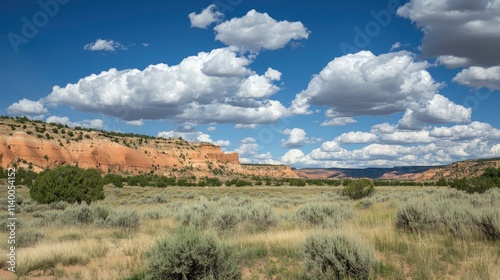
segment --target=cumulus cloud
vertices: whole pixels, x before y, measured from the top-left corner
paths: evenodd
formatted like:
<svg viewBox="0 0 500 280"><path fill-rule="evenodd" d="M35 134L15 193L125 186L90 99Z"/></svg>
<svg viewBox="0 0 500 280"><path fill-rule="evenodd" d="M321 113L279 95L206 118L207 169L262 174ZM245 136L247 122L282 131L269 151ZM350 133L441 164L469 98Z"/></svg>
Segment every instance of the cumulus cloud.
<svg viewBox="0 0 500 280"><path fill-rule="evenodd" d="M272 82L279 81L281 76L280 72L271 68L269 68L264 75L252 75L245 80L240 87L239 91L236 94L237 97L246 98L267 98L275 93L281 89Z"/></svg>
<svg viewBox="0 0 500 280"><path fill-rule="evenodd" d="M292 41L296 40L307 39L309 35L307 28L300 22L277 21L271 17L266 13L260 13L252 9L244 16L240 18L235 18L221 23L214 28L216 32L216 39L229 46L233 46L243 50L252 51L256 52L265 49L270 50L274 50L282 48Z"/></svg>
<svg viewBox="0 0 500 280"><path fill-rule="evenodd" d="M381 166L386 167L412 165L440 165L472 158L485 158L498 156L500 144L500 130L493 127L489 124L480 122L474 122L463 125L425 127L418 131L401 129L397 126L386 123L373 126L370 133L361 131L344 133L333 140L322 143L319 148L313 149L310 153L306 154L299 150L293 149L284 154L280 159L284 162L295 166L324 167L360 167ZM347 144L366 144L359 148L349 150Z"/></svg>
<svg viewBox="0 0 500 280"><path fill-rule="evenodd" d="M256 124L236 124L235 127L237 129L255 129L259 126Z"/></svg>
<svg viewBox="0 0 500 280"><path fill-rule="evenodd" d="M332 117L332 119L326 120L322 123L321 122L321 126L342 126L350 124L355 123L358 121L351 117ZM327 115L328 117L328 114Z"/></svg>
<svg viewBox="0 0 500 280"><path fill-rule="evenodd" d="M10 114L20 115L25 114L44 114L48 113L48 110L46 109L41 101L34 101L24 98L14 103L7 108L7 112Z"/></svg>
<svg viewBox="0 0 500 280"><path fill-rule="evenodd" d="M245 137L247 138L243 138L241 141L241 143L255 143L256 141L254 138L250 137Z"/></svg>
<svg viewBox="0 0 500 280"><path fill-rule="evenodd" d="M409 124L455 122L466 122L470 120L471 110L452 102L444 96L437 94L441 84L434 81L430 74L426 70L429 66L427 62L415 62L413 54L405 51L385 54L377 56L368 51L362 51L354 54L350 54L334 59L318 74L313 77L306 89L299 93L293 101L290 111L295 114L310 114L310 105L329 106L325 116L331 119L322 125L337 125L352 122L352 117L364 115L388 115L399 112L407 112L405 121ZM336 118L347 118L338 120Z"/></svg>
<svg viewBox="0 0 500 280"><path fill-rule="evenodd" d="M90 51L107 51L112 52L116 50L123 50L127 49L125 46L118 42L112 40L98 39L96 41L85 45L83 49Z"/></svg>
<svg viewBox="0 0 500 280"><path fill-rule="evenodd" d="M223 48L221 49L217 49L212 51L211 57L204 63L201 69L202 73L208 76L219 77L229 77L246 76L254 74L254 72L246 67L252 62L249 58L239 56L233 51L228 48Z"/></svg>
<svg viewBox="0 0 500 280"><path fill-rule="evenodd" d="M136 120L128 121L126 123L127 125L136 126L140 126L144 125L144 122L141 118L140 120Z"/></svg>
<svg viewBox="0 0 500 280"><path fill-rule="evenodd" d="M58 123L60 124L67 125L70 127L78 127L76 126L87 128L99 129L103 129L104 128L104 124L103 120L99 119L83 120L78 122L74 122L70 121L69 117L49 116L46 120L47 123Z"/></svg>
<svg viewBox="0 0 500 280"><path fill-rule="evenodd" d="M205 8L202 12L198 14L194 12L190 13L188 16L190 20L191 24L191 27L193 27L205 29L211 24L217 22L219 22L223 15L222 13L216 10L216 6L217 5L213 4Z"/></svg>
<svg viewBox="0 0 500 280"><path fill-rule="evenodd" d="M358 131L356 132L352 132L344 133L341 135L335 138L335 141L342 144L361 144L373 142L377 140L377 136L375 134L364 132Z"/></svg>
<svg viewBox="0 0 500 280"><path fill-rule="evenodd" d="M211 126L207 128L207 131L212 132L216 131L216 127L212 126Z"/></svg>
<svg viewBox="0 0 500 280"><path fill-rule="evenodd" d="M285 135L289 135L287 140L283 139L281 141L281 146L287 148L295 148L304 146L305 144L316 143L322 141L322 139L316 138L310 138L306 137L306 132L302 129L298 128L295 128L291 129L286 129L279 132Z"/></svg>
<svg viewBox="0 0 500 280"><path fill-rule="evenodd" d="M259 145L255 143L242 143L239 148L235 149L235 153L236 152L240 155L247 157L256 155L259 149Z"/></svg>
<svg viewBox="0 0 500 280"><path fill-rule="evenodd" d="M210 135L203 133L199 131L182 131L182 129L177 129L179 130L167 131L158 132L157 137L168 138L178 138L180 137L185 140L192 142L206 142L211 143L218 146L225 147L229 146L231 145L230 141L224 140L218 140L216 141L212 140Z"/></svg>
<svg viewBox="0 0 500 280"><path fill-rule="evenodd" d="M453 81L466 86L474 88L480 88L484 87L488 88L492 90L500 90L500 66L497 66L488 68L478 67L471 67L468 69L463 70L454 77Z"/></svg>
<svg viewBox="0 0 500 280"><path fill-rule="evenodd" d="M454 1L444 0L412 0L398 9L397 14L414 22L424 33L422 48L423 54L428 57L448 56L443 62L450 62L449 67L464 66L492 66L500 64L500 53L498 49L500 42L500 0L484 0L476 1L458 0ZM453 56L453 60L448 59Z"/></svg>
<svg viewBox="0 0 500 280"><path fill-rule="evenodd" d="M432 124L455 122L455 123L470 122L472 111L472 109L461 106L452 102L447 98L437 93L424 107L413 110L414 109L408 109L399 123L399 127L407 129L417 129L422 127L427 123L434 123Z"/></svg>
<svg viewBox="0 0 500 280"><path fill-rule="evenodd" d="M279 76L278 71L269 68L265 74L256 79L254 75L244 76L252 71L246 68L247 60L238 56L227 49L216 49L209 52L201 52L197 55L188 57L183 60L177 65L156 64L148 66L145 70L134 69L118 70L113 68L107 71L85 77L73 84L68 84L64 87L54 86L52 91L43 101L49 106L67 105L79 111L99 113L120 118L127 121L142 119L167 119L181 123L207 124L224 123L231 123L245 125L267 124L274 123L286 113L287 109L278 101L266 98L278 89L271 85ZM226 64L235 65L233 75L225 68L218 72L211 66L220 54L227 59ZM251 89L269 89L261 96ZM246 94L242 94L242 88L248 85Z"/></svg>

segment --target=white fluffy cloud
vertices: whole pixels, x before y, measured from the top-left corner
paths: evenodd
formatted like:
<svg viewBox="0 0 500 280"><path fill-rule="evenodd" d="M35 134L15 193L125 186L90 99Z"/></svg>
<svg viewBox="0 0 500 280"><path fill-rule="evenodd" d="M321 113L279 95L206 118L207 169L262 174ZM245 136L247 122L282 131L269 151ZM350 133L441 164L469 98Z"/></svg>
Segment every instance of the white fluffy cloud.
<svg viewBox="0 0 500 280"><path fill-rule="evenodd" d="M222 13L217 11L216 9L216 5L212 4L205 8L202 12L198 14L194 12L190 13L188 16L190 20L191 24L191 27L195 27L205 29L211 24L215 22L219 22L223 15Z"/></svg>
<svg viewBox="0 0 500 280"><path fill-rule="evenodd" d="M373 142L377 140L377 136L375 134L364 132L358 131L356 132L352 132L344 133L341 135L335 138L335 141L342 144L361 144Z"/></svg>
<svg viewBox="0 0 500 280"><path fill-rule="evenodd" d="M235 127L237 129L255 129L259 126L256 124L236 124Z"/></svg>
<svg viewBox="0 0 500 280"><path fill-rule="evenodd" d="M373 126L370 133L364 132L351 132L342 134L331 141L326 141L318 148L305 155L301 150L293 149L284 154L281 158L283 162L297 166L324 167L357 167L382 166L427 165L439 165L471 158L485 158L498 156L500 151L500 130L494 128L487 123L473 122L469 124L437 127L427 127L418 131L399 129L397 125L381 124ZM367 144L359 148L351 150L343 146L350 144Z"/></svg>
<svg viewBox="0 0 500 280"><path fill-rule="evenodd" d="M112 52L116 50L121 50L126 49L126 47L120 43L112 40L98 39L96 41L85 45L84 48L85 50L94 51L107 51Z"/></svg>
<svg viewBox="0 0 500 280"><path fill-rule="evenodd" d="M249 76L242 84L239 90L236 94L237 97L246 98L267 98L275 93L281 89L272 82L279 81L281 76L280 72L271 68L269 68L263 76L257 74Z"/></svg>
<svg viewBox="0 0 500 280"><path fill-rule="evenodd" d="M50 116L49 116L46 121L48 123L57 123L70 126L70 127L74 127L78 126L81 127L98 129L102 129L104 128L104 124L103 120L99 119L84 120L77 122L71 122L69 118L68 117Z"/></svg>
<svg viewBox="0 0 500 280"><path fill-rule="evenodd" d="M254 138L250 137L245 137L247 138L243 138L241 141L241 143L255 143L256 141Z"/></svg>
<svg viewBox="0 0 500 280"><path fill-rule="evenodd" d="M281 142L281 146L287 148L295 148L304 146L305 144L316 143L321 141L323 140L318 138L312 137L314 138L309 138L306 136L306 132L302 129L298 128L295 128L291 129L286 129L279 132L285 135L288 135L288 139L282 139Z"/></svg>
<svg viewBox="0 0 500 280"><path fill-rule="evenodd" d="M500 53L498 49L500 42L500 0L479 0L475 1L463 0L412 0L398 9L397 15L410 19L424 32L422 47L423 54L429 57L443 57L441 62L451 67L464 66L492 66L500 64Z"/></svg>
<svg viewBox="0 0 500 280"><path fill-rule="evenodd" d="M25 114L44 114L48 113L48 111L40 101L34 101L24 98L14 103L7 108L7 112L10 114L14 114L18 115Z"/></svg>
<svg viewBox="0 0 500 280"><path fill-rule="evenodd" d="M210 135L197 131L181 131L176 130L172 131L167 131L159 132L156 137L169 138L177 138L181 137L185 140L192 142L206 142L211 143L218 146L225 147L229 146L231 145L230 141L224 140L218 140L216 141L212 140Z"/></svg>
<svg viewBox="0 0 500 280"><path fill-rule="evenodd" d="M409 124L456 122L469 122L471 111L436 93L442 85L434 81L430 74L425 69L430 66L425 62L416 62L412 54L406 51L384 54L377 56L368 51L362 51L354 54L350 54L334 59L318 74L313 77L307 88L297 95L290 109L293 114L310 114L310 105L330 106L325 115L333 120L325 121L324 125L333 125L352 122L352 117L364 115L387 115L399 112L407 112L405 122ZM337 118L346 118L338 122Z"/></svg>
<svg viewBox="0 0 500 280"><path fill-rule="evenodd" d="M305 145L307 140L306 133L303 129L298 128L295 128L291 129L287 129L283 131L280 132L282 133L289 136L287 140L282 139L282 147L292 148L301 147Z"/></svg>
<svg viewBox="0 0 500 280"><path fill-rule="evenodd" d="M342 126L358 122L354 118L350 117L336 117L332 116L332 118L328 120L326 120L320 125L323 126ZM327 116L328 118L328 114L327 112Z"/></svg>
<svg viewBox="0 0 500 280"><path fill-rule="evenodd" d="M471 67L468 69L463 70L454 77L453 81L466 86L474 88L480 88L484 87L488 88L492 90L500 90L500 66L497 66L488 68L478 67Z"/></svg>
<svg viewBox="0 0 500 280"><path fill-rule="evenodd" d="M271 17L266 13L260 13L252 9L244 16L240 18L235 18L221 23L214 28L216 32L216 39L229 46L233 46L243 50L254 51L259 51L263 49L272 50L283 48L291 41L296 40L307 39L309 35L309 31L304 26L301 22L277 21Z"/></svg>
<svg viewBox="0 0 500 280"><path fill-rule="evenodd" d="M221 49L212 50L211 57L204 62L201 69L202 73L208 76L217 77L229 77L248 76L254 74L254 72L246 67L252 62L248 57L239 56L233 51L228 48L221 48Z"/></svg>
<svg viewBox="0 0 500 280"><path fill-rule="evenodd" d="M136 126L140 126L144 125L144 122L141 118L140 120L136 120L128 121L126 123L127 125Z"/></svg>
<svg viewBox="0 0 500 280"><path fill-rule="evenodd" d="M226 123L249 125L274 123L286 113L287 109L278 101L266 98L278 89L271 83L279 77L279 72L270 68L261 78L255 79L254 75L244 76L253 72L245 67L248 63L247 59L238 56L228 49L214 49L211 53L201 52L197 55L188 57L183 60L177 65L170 66L165 64L150 65L144 70L133 69L119 70L113 68L107 71L85 77L73 84L68 84L64 87L54 86L52 92L43 101L50 106L66 105L80 111L99 113L120 118L129 121L141 119L167 119L178 122L184 123L188 122L197 124ZM231 65L233 74L226 68L219 68L219 73L211 66L221 55L226 58L226 64ZM269 90L260 95L252 88ZM246 84L250 84L243 98L242 89Z"/></svg>

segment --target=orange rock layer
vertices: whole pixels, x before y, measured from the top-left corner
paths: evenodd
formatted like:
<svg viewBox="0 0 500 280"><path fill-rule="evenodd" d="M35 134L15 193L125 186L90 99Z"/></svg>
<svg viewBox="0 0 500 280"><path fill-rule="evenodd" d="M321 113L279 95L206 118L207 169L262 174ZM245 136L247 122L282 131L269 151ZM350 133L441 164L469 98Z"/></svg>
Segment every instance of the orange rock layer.
<svg viewBox="0 0 500 280"><path fill-rule="evenodd" d="M0 166L6 168L9 164L16 163L21 166L31 165L35 171L39 171L62 164L78 165L83 168L95 168L103 172L139 174L153 172L157 174L170 175L176 175L189 173L198 176L214 176L214 174L233 174L270 176L277 177L298 177L288 166L267 166L250 168L240 165L238 153L224 153L219 147L209 143L190 143L180 139L141 139L137 137L113 137L97 131L85 132L86 136L80 140L56 134L49 140L45 138L30 135L23 131L16 131L8 133L4 128L0 133Z"/></svg>

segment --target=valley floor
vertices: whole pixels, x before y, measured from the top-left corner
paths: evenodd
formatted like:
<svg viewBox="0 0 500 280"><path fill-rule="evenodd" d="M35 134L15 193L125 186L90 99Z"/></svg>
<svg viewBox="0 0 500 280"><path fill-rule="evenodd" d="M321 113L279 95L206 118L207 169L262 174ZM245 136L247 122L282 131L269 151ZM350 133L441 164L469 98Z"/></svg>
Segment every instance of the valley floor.
<svg viewBox="0 0 500 280"><path fill-rule="evenodd" d="M442 187L378 187L372 196L358 201L348 200L340 195L340 187L249 187L191 188L171 187L167 188L131 187L118 188L105 186L106 199L91 206L92 211L111 210L118 218L138 215L127 224L127 220L111 224L74 219L69 216L82 209L65 203L39 205L29 199L29 189L25 187L18 188L18 195L23 199L18 216L22 223L16 234L19 241L17 279L139 279L149 269L147 252L158 238L170 236L182 223L197 227L204 234L212 236L238 253L234 263L240 267L243 279L308 279L303 245L309 235L320 232L327 234L339 232L353 237L372 252L374 260L370 270L370 279L500 279L500 241L479 236L471 229L458 226L459 231L450 231L447 227L428 230L409 231L396 227L396 217L400 208L419 201L452 203L458 207L454 213L465 213L474 209L490 209L500 211L500 189L481 194L470 195ZM16 276L6 270L7 233L3 228L0 233L1 263L0 279L16 279ZM261 222L251 222L251 210L268 207L273 211ZM312 206L333 211L338 211L333 215L310 212ZM196 217L200 208L213 210L209 216ZM2 188L0 197L7 197L6 190ZM233 219L222 221L218 218L227 216Z"/></svg>

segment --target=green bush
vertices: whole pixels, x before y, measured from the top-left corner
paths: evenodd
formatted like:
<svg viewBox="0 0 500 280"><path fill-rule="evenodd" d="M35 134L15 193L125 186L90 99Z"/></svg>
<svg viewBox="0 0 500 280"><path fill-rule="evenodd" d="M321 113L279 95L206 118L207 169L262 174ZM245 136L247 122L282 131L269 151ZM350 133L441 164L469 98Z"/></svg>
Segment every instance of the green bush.
<svg viewBox="0 0 500 280"><path fill-rule="evenodd" d="M95 169L83 169L73 166L58 166L57 168L40 173L30 189L31 198L39 203L47 204L59 201L65 201L69 203L78 203L85 202L90 203L97 200L104 199L103 183L100 174Z"/></svg>
<svg viewBox="0 0 500 280"><path fill-rule="evenodd" d="M146 279L176 279L180 280L187 279L241 279L241 272L234 256L233 250L227 247L222 246L216 239L208 235L202 234L192 228L181 228L171 237L158 240L154 246L148 251L146 255L149 261L149 269L146 274Z"/></svg>
<svg viewBox="0 0 500 280"><path fill-rule="evenodd" d="M307 238L304 247L306 272L309 279L369 279L370 270L374 262L373 252L370 247L357 240L342 234L314 234Z"/></svg>
<svg viewBox="0 0 500 280"><path fill-rule="evenodd" d="M361 179L357 180L349 181L347 185L342 189L342 194L351 198L352 199L360 199L367 196L371 195L375 190L373 181L372 181L368 179Z"/></svg>
<svg viewBox="0 0 500 280"><path fill-rule="evenodd" d="M127 180L126 179L119 175L115 174L108 174L103 177L103 184L112 184L116 187L121 188L123 187L123 182Z"/></svg>

